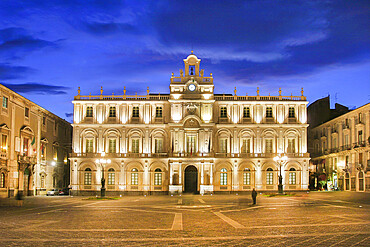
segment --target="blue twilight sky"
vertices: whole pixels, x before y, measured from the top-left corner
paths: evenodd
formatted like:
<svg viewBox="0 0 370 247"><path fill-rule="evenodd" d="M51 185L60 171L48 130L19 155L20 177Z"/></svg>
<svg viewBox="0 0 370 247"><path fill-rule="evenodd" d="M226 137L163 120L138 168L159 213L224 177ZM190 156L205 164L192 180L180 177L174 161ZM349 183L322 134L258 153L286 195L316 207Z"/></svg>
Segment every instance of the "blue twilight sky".
<svg viewBox="0 0 370 247"><path fill-rule="evenodd" d="M81 94L99 94L100 86L104 86L104 94L122 94L123 87L127 86L127 94L144 94L148 85L153 93L168 93L171 71L179 76L179 69L183 67L183 60L192 50L202 61L201 66L207 75L213 73L216 93L232 93L235 85L239 95L256 95L256 86L260 87L261 95L277 95L280 86L284 95L299 95L302 86L310 103L329 94L333 103L337 102L353 108L370 103L370 1L332 1L328 0L310 1L265 1L261 0L239 1L173 1L121 1L55 0L51 1L13 0L1 0L0 5L0 82L45 108L70 121L73 110L72 99L77 93L77 87L81 86Z"/></svg>

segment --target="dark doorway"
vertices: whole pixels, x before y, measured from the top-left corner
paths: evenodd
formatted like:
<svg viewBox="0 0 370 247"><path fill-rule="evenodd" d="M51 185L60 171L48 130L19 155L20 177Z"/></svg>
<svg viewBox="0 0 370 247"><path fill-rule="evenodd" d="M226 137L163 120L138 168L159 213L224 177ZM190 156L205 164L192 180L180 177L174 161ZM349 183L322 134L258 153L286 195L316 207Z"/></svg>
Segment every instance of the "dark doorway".
<svg viewBox="0 0 370 247"><path fill-rule="evenodd" d="M198 175L197 169L195 166L191 165L187 167L186 166L185 173L185 193L197 193Z"/></svg>

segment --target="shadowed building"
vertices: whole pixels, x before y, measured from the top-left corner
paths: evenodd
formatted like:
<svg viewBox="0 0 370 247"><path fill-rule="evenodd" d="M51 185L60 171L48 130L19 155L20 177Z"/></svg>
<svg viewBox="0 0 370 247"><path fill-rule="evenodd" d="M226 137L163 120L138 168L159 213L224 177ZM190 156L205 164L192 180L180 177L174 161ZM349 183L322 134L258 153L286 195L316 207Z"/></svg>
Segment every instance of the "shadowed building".
<svg viewBox="0 0 370 247"><path fill-rule="evenodd" d="M147 95L126 95L126 89L123 95L103 95L103 88L100 95L81 95L79 90L73 101L74 107L73 153L71 157L71 183L74 194L95 194L100 191L102 177L106 183L107 194L140 193L169 193L196 192L205 193L216 192L249 191L254 187L258 190L276 191L278 186L279 165L272 159L280 152L288 156L288 162L281 167L285 190L306 190L308 186L308 175L309 155L307 151L307 143L306 132L307 128L306 97L302 96L281 96L281 89L278 96L261 96L257 88L257 96L238 96L235 88L234 94L224 95L214 94L213 76L204 76L204 70L200 68L200 60L192 53L184 61L185 67L177 77L172 74L170 86L170 94L151 94L148 87Z"/></svg>
<svg viewBox="0 0 370 247"><path fill-rule="evenodd" d="M312 156L310 183L311 188L323 187L329 189L336 189L356 191L361 191L370 190L370 103L348 112L348 108L343 114L334 118L327 119L325 123L320 124L308 131L309 145L309 151ZM330 105L326 106L330 111ZM311 115L310 110L308 106L309 115Z"/></svg>
<svg viewBox="0 0 370 247"><path fill-rule="evenodd" d="M0 84L1 109L0 116L0 136L1 140L0 161L0 196L14 196L18 190L25 195L36 195L45 194L47 190L54 188L61 188L69 186L69 168L68 155L71 149L72 129L71 124L27 99L4 86Z"/></svg>

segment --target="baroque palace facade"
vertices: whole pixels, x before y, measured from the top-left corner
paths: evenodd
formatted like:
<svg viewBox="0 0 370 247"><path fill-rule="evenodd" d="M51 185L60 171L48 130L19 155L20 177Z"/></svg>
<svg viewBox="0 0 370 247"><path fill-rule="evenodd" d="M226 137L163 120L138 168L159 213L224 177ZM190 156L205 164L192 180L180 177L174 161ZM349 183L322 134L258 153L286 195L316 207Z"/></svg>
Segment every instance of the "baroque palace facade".
<svg viewBox="0 0 370 247"><path fill-rule="evenodd" d="M108 194L153 193L167 193L198 192L202 193L250 191L254 188L265 191L278 191L278 173L282 173L284 190L307 190L309 175L308 171L310 158L307 152L307 102L302 90L302 96L282 96L279 89L279 96L260 96L257 88L257 96L236 96L236 88L233 94L225 95L215 94L212 74L204 77L204 70L200 68L200 60L192 52L184 61L185 69L180 71L180 76L176 77L172 74L169 94L151 94L147 88L147 95L126 95L126 89L123 95L103 95L103 88L98 96L82 96L79 89L74 99L73 152L70 158L71 164L71 179L72 193L78 195L98 194L104 182ZM278 154L285 154L289 160L280 167L273 159Z"/></svg>
<svg viewBox="0 0 370 247"><path fill-rule="evenodd" d="M10 197L16 195L18 191L24 195L39 195L46 194L47 190L54 188L60 189L69 185L69 165L68 156L71 151L72 132L72 128L71 124L4 86L0 84L0 98L1 96L0 116L0 197Z"/></svg>
<svg viewBox="0 0 370 247"><path fill-rule="evenodd" d="M370 103L336 117L309 130L308 134L310 146L309 150L312 154L311 176L311 180L315 180L314 184L316 188L322 180L321 186L325 185L329 189L337 189L349 191L370 191Z"/></svg>

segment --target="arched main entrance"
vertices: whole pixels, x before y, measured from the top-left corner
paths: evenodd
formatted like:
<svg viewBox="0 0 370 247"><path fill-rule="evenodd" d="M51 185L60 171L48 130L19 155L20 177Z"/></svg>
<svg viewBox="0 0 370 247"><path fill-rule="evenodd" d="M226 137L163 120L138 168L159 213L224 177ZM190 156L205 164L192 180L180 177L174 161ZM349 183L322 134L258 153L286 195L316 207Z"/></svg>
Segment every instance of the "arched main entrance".
<svg viewBox="0 0 370 247"><path fill-rule="evenodd" d="M198 176L198 172L196 167L192 165L188 166L187 166L185 170L185 175L184 192L187 193L195 193L197 192Z"/></svg>

